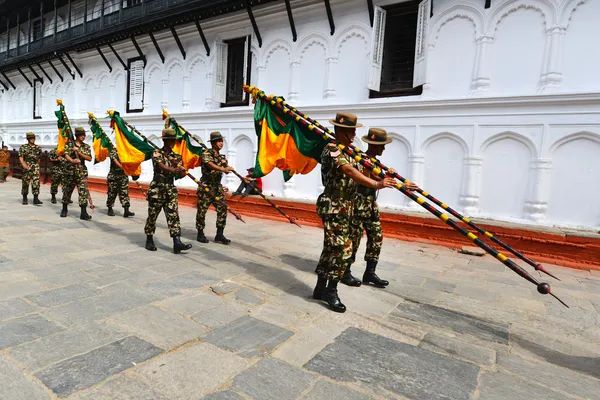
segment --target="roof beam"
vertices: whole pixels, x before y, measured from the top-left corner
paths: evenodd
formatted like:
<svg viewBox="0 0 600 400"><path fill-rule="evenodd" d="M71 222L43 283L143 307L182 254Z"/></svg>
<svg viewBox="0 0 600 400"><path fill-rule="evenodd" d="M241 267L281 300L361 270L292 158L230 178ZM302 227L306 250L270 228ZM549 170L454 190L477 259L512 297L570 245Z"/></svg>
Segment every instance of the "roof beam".
<svg viewBox="0 0 600 400"><path fill-rule="evenodd" d="M153 43L162 62L164 65L165 59L165 58L154 36L152 32L150 30L149 35Z"/></svg>
<svg viewBox="0 0 600 400"><path fill-rule="evenodd" d="M112 73L112 68L111 64L110 64L105 56L101 50L99 46L96 47L96 48L101 57L107 66L110 72Z"/></svg>
<svg viewBox="0 0 600 400"><path fill-rule="evenodd" d="M297 34L291 8L290 1L291 0L285 0L286 8L290 25L292 33L293 38L293 42L297 42ZM373 0L368 0L371 1Z"/></svg>
<svg viewBox="0 0 600 400"><path fill-rule="evenodd" d="M135 39L134 35L132 35L131 38L131 40L138 53L140 57L145 59L145 55L143 53L136 40Z"/></svg>
<svg viewBox="0 0 600 400"><path fill-rule="evenodd" d="M122 59L114 49L114 48L111 43L108 43L109 48L110 48L113 53L117 58L122 65L125 70L128 70L128 68L126 64L124 63Z"/></svg>
<svg viewBox="0 0 600 400"><path fill-rule="evenodd" d="M63 76L61 75L50 59L48 61L49 64L57 75L61 81L62 82L64 82Z"/></svg>
<svg viewBox="0 0 600 400"><path fill-rule="evenodd" d="M246 0L246 6L247 10L255 35L256 35L259 46L259 48L262 47L262 38L258 29L251 7L249 0Z"/></svg>
<svg viewBox="0 0 600 400"><path fill-rule="evenodd" d="M50 83L51 84L53 83L52 79L50 77L47 73L42 67L39 62L38 64L37 62L38 69L39 67L42 72L46 77Z"/></svg>
<svg viewBox="0 0 600 400"><path fill-rule="evenodd" d="M38 80L42 80L42 79L32 67L31 65L28 65L28 67L30 70Z"/></svg>
<svg viewBox="0 0 600 400"><path fill-rule="evenodd" d="M485 3L484 8L486 8L486 9L491 7L491 0L485 0Z"/></svg>
<svg viewBox="0 0 600 400"><path fill-rule="evenodd" d="M8 86L3 82L0 80L0 84L4 87L5 90L8 90Z"/></svg>
<svg viewBox="0 0 600 400"><path fill-rule="evenodd" d="M18 71L23 77L32 88L33 86L33 85L31 81L29 79L23 72L21 69L22 68L17 68Z"/></svg>
<svg viewBox="0 0 600 400"><path fill-rule="evenodd" d="M83 77L82 73L71 57L69 53L66 53L66 55L68 59L74 67L81 79Z"/></svg>
<svg viewBox="0 0 600 400"><path fill-rule="evenodd" d="M6 75L4 72L1 72L2 75L5 79L11 86L15 91L16 89L16 88L14 84L12 82Z"/></svg>
<svg viewBox="0 0 600 400"><path fill-rule="evenodd" d="M75 73L73 73L64 60L59 53L58 55L57 53L57 57L67 71L71 76L74 81L75 78Z"/></svg>
<svg viewBox="0 0 600 400"><path fill-rule="evenodd" d="M331 7L330 2L329 0L323 0L326 2L325 3L327 14L328 19L330 27L330 34L332 37L335 33L335 26Z"/></svg>
<svg viewBox="0 0 600 400"><path fill-rule="evenodd" d="M201 27L198 19L196 19L195 22L197 29L200 35L203 42L204 46L206 50L207 56L208 58L210 55L210 48L208 44L205 36Z"/></svg>
<svg viewBox="0 0 600 400"><path fill-rule="evenodd" d="M181 42L177 33L174 26L172 25L171 24L170 29L171 31L173 36L182 55L184 60L186 59L186 53Z"/></svg>

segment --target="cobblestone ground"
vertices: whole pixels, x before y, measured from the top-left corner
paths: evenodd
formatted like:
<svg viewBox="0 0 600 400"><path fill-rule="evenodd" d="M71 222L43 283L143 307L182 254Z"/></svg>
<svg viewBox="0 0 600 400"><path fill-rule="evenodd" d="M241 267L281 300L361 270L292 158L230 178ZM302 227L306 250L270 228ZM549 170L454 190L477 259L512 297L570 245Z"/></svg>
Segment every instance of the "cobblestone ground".
<svg viewBox="0 0 600 400"><path fill-rule="evenodd" d="M341 287L340 295L350 311L337 315L310 298L315 278L313 271L321 248L322 231L246 217L247 225L230 219L226 234L234 242L229 246L196 243L187 254L173 255L163 215L156 235L158 252L144 250L145 202L132 201L136 216L125 220L119 207L115 217L107 217L102 194L92 193L98 207L91 222L80 221L78 207L72 207L68 218L59 218L60 205L50 205L48 185L42 188L43 206L20 205L19 180L0 185L0 398L10 400L67 399L345 399L600 399L600 273L548 266L563 282L551 282L556 293L572 307L568 310L489 257L466 256L448 249L386 239L378 272L392 283L387 289ZM194 240L194 209L185 207L181 211L184 241ZM214 212L209 212L207 235L214 237ZM353 271L360 277L364 266L362 262Z"/></svg>

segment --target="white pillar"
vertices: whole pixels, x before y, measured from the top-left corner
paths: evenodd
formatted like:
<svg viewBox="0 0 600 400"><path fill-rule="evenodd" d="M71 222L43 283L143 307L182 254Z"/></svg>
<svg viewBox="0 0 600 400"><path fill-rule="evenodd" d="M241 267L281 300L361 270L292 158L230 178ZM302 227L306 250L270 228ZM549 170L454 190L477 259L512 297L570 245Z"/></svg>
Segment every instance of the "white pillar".
<svg viewBox="0 0 600 400"><path fill-rule="evenodd" d="M235 190L234 186L237 180L239 180L235 174L231 173L227 174L226 175L226 182L227 182L226 186L233 190ZM229 149L227 153L227 158L228 164L229 166L233 166L235 165L236 157L236 150L234 149Z"/></svg>
<svg viewBox="0 0 600 400"><path fill-rule="evenodd" d="M562 72L562 62L564 46L564 39L566 31L566 28L561 26L553 26L546 31L546 49L544 57L544 66L542 75L540 79L539 88L541 93L550 93L555 92L560 88L563 79Z"/></svg>
<svg viewBox="0 0 600 400"><path fill-rule="evenodd" d="M206 110L212 110L213 108L213 96L214 84L213 80L214 74L211 70L211 72L207 72L206 76L206 80L208 84L208 86L206 90L205 107Z"/></svg>
<svg viewBox="0 0 600 400"><path fill-rule="evenodd" d="M284 197L289 198L294 198L296 194L295 187L295 176L292 176L289 181L285 182L284 183L284 189L283 191Z"/></svg>
<svg viewBox="0 0 600 400"><path fill-rule="evenodd" d="M409 180L415 183L419 186L423 185L424 174L424 170L425 158L423 154L414 153L408 157L408 161L410 168L411 173ZM413 201L407 197L405 197L405 203L409 208L413 208L417 209L421 208L419 204Z"/></svg>
<svg viewBox="0 0 600 400"><path fill-rule="evenodd" d="M266 69L266 65L259 65L257 68L257 77L256 81L258 86L257 87L263 90L264 90L265 80L266 75L265 73Z"/></svg>
<svg viewBox="0 0 600 400"><path fill-rule="evenodd" d="M464 158L464 163L466 170L466 178L464 186L463 193L460 197L460 203L463 207L464 213L468 216L476 215L479 211L478 207L480 199L481 178L483 159L481 156L469 156Z"/></svg>
<svg viewBox="0 0 600 400"><path fill-rule="evenodd" d="M325 61L327 61L326 68L326 83L324 95L324 100L331 100L336 98L335 81L336 73L337 75L338 58L334 57L330 57Z"/></svg>
<svg viewBox="0 0 600 400"><path fill-rule="evenodd" d="M162 79L162 95L161 108L164 109L168 109L168 86L169 80L167 79Z"/></svg>
<svg viewBox="0 0 600 400"><path fill-rule="evenodd" d="M289 93L288 97L289 101L295 101L297 100L299 95L298 90L298 71L300 66L299 62L294 61L290 64L291 68L290 87Z"/></svg>
<svg viewBox="0 0 600 400"><path fill-rule="evenodd" d="M110 104L109 109L121 112L120 110L115 110L115 85L111 83L109 93L110 91Z"/></svg>
<svg viewBox="0 0 600 400"><path fill-rule="evenodd" d="M528 199L525 204L525 218L537 222L545 220L550 192L550 184L552 168L552 161L549 159L538 159L531 162L531 166L530 173L533 178L533 181Z"/></svg>
<svg viewBox="0 0 600 400"><path fill-rule="evenodd" d="M182 105L183 111L189 111L190 101L191 89L190 76L184 76L183 81L183 96Z"/></svg>
<svg viewBox="0 0 600 400"><path fill-rule="evenodd" d="M148 90L150 86L150 82L148 81L144 81L144 90L143 103L144 113L149 113L149 110L151 105L151 101L149 101L151 97L154 97L154 93L151 94Z"/></svg>
<svg viewBox="0 0 600 400"><path fill-rule="evenodd" d="M471 96L481 95L486 93L489 91L491 80L489 70L489 52L490 47L493 43L493 38L489 36L482 36L476 39L476 57L473 74L473 77L471 85Z"/></svg>

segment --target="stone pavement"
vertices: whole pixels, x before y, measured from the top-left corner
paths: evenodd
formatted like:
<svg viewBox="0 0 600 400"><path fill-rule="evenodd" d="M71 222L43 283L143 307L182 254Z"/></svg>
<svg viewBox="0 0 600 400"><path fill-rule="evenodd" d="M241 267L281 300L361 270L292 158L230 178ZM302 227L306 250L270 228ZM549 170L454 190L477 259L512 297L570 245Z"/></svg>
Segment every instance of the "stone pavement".
<svg viewBox="0 0 600 400"><path fill-rule="evenodd" d="M467 256L445 248L385 239L379 275L392 281L387 289L341 287L340 294L349 311L338 315L310 297L315 279L313 271L320 252L321 230L246 217L247 225L231 219L225 233L234 242L229 246L195 243L187 254L173 255L163 215L156 234L158 252L143 250L145 202L133 201L134 218L124 219L119 206L116 217L105 216L104 195L92 193L97 208L90 223L78 220L79 207L71 207L69 218L59 218L60 205L50 205L47 185L42 188L44 206L20 205L19 180L0 185L0 398L8 400L57 399L295 399L600 399L600 274L596 271L579 271L548 265L563 282L552 282L554 291L572 307L568 310L490 257ZM181 208L184 240L194 240L194 208ZM362 275L363 261L355 267L355 275ZM209 226L214 226L214 212L209 212ZM206 231L213 238L214 227Z"/></svg>

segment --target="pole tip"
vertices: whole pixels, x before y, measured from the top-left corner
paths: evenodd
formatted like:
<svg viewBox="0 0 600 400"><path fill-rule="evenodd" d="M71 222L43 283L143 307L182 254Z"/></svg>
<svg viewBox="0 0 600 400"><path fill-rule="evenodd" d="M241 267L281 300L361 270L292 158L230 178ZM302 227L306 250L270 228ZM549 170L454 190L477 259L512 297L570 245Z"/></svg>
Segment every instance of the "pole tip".
<svg viewBox="0 0 600 400"><path fill-rule="evenodd" d="M551 288L549 284L547 283L541 282L543 283L538 284L537 289L538 292L545 295L551 293Z"/></svg>

